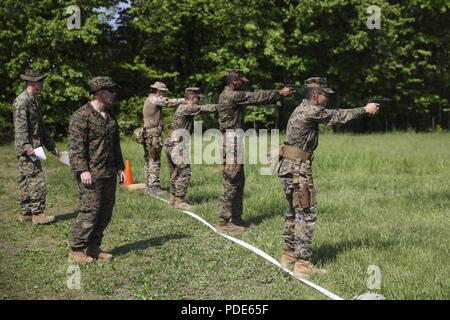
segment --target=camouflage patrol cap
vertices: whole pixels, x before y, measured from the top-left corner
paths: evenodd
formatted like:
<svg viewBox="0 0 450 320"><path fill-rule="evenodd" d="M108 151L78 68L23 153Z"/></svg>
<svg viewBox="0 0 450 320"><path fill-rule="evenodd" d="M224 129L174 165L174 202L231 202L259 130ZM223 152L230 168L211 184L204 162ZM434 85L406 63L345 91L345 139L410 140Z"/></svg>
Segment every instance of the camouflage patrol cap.
<svg viewBox="0 0 450 320"><path fill-rule="evenodd" d="M119 86L113 81L111 77L107 76L99 76L94 78L89 81L90 92L91 94L96 92L102 89L109 89L109 90L113 89L115 90L119 88Z"/></svg>
<svg viewBox="0 0 450 320"><path fill-rule="evenodd" d="M238 69L229 69L227 72L227 78L230 79L237 80L241 80L244 82L248 82L249 80L244 76L244 72L242 70Z"/></svg>
<svg viewBox="0 0 450 320"><path fill-rule="evenodd" d="M185 89L185 94L191 93L200 94L200 88L198 87L189 87Z"/></svg>
<svg viewBox="0 0 450 320"><path fill-rule="evenodd" d="M326 78L318 77L313 77L306 79L304 82L304 87L307 88L320 87L325 94L333 94L335 93L332 89L328 87L327 80Z"/></svg>
<svg viewBox="0 0 450 320"><path fill-rule="evenodd" d="M153 88L160 91L168 91L168 89L165 83L158 81L155 82L155 83L151 85L151 88Z"/></svg>
<svg viewBox="0 0 450 320"><path fill-rule="evenodd" d="M26 70L25 70L24 74L21 74L20 77L23 80L34 82L40 81L44 79L47 75L39 72L40 71L28 69Z"/></svg>
<svg viewBox="0 0 450 320"><path fill-rule="evenodd" d="M185 96L189 94L193 94L197 95L200 99L201 98L205 96L202 94L201 95L201 91L199 87L189 87L185 89Z"/></svg>

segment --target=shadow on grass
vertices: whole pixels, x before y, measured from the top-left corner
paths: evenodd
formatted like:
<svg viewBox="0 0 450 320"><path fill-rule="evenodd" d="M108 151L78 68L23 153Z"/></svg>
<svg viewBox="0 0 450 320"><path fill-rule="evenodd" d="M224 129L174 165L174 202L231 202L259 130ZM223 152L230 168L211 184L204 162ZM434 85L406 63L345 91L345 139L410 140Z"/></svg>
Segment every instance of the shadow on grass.
<svg viewBox="0 0 450 320"><path fill-rule="evenodd" d="M351 251L352 249L366 247L374 247L383 249L387 249L396 244L392 241L375 241L372 239L361 239L357 240L347 240L332 244L324 244L317 248L313 249L313 254L311 258L311 262L319 265L328 263L336 260L337 256L347 251Z"/></svg>
<svg viewBox="0 0 450 320"><path fill-rule="evenodd" d="M168 234L166 235L152 238L131 243L115 248L110 252L114 255L123 255L128 253L132 251L141 251L146 249L150 247L161 246L168 241L188 238L189 236L185 234Z"/></svg>
<svg viewBox="0 0 450 320"><path fill-rule="evenodd" d="M219 194L207 193L202 193L200 194L197 193L193 194L188 194L188 196L187 198L189 203L194 204L200 204L211 201L212 200L219 200Z"/></svg>
<svg viewBox="0 0 450 320"><path fill-rule="evenodd" d="M275 210L268 212L260 213L256 216L250 217L247 219L245 217L245 213L243 217L243 218L254 225L258 225L262 223L264 220L271 219L274 217L279 216L283 216L283 212L278 210L279 211Z"/></svg>
<svg viewBox="0 0 450 320"><path fill-rule="evenodd" d="M68 212L56 215L55 217L56 219L55 223L62 222L68 220L74 220L76 217L78 212L76 211L72 211L74 212Z"/></svg>
<svg viewBox="0 0 450 320"><path fill-rule="evenodd" d="M251 223L255 225L261 224L264 220L272 219L273 218L278 216L283 218L287 208L283 206L279 207L273 206L273 204L268 205L263 203L259 203L254 210L254 212L252 216L247 215L247 219L245 213L243 217L243 218L247 220ZM248 212L249 209L245 210ZM244 204L245 206L245 201Z"/></svg>

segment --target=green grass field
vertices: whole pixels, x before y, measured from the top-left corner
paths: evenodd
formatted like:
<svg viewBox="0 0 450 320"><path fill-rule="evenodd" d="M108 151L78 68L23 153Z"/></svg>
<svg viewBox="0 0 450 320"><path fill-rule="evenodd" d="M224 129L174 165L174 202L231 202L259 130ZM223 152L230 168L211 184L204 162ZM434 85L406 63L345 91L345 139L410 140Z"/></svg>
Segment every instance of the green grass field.
<svg viewBox="0 0 450 320"><path fill-rule="evenodd" d="M105 234L104 248L115 253L114 261L81 267L81 290L68 289L66 285L68 242L77 206L77 193L74 179L67 167L50 155L44 166L47 184L47 213L59 215L58 222L50 226L34 226L17 222L17 163L12 146L1 146L0 151L1 184L0 189L0 291L2 299L303 299L328 299L258 256L217 235L194 219L142 193L119 189L113 219ZM313 166L315 181L318 192L318 220L315 231L313 261L330 272L324 276L313 276L312 281L347 299L367 291L368 265L378 265L382 276L380 293L388 299L450 299L450 134L424 134L400 133L385 135L322 135ZM282 248L283 213L286 205L279 181L275 176L260 176L257 165L246 167L246 187L244 203L244 216L255 224L252 230L238 237L260 248L278 259ZM218 197L221 187L221 174L212 173L213 166L194 165L188 200L196 206L194 211L211 223L216 224L218 213ZM142 181L143 152L142 147L126 139L122 144L124 157L131 160L135 180ZM167 163L163 157L162 186L168 186ZM59 145L61 151L68 148L64 145Z"/></svg>

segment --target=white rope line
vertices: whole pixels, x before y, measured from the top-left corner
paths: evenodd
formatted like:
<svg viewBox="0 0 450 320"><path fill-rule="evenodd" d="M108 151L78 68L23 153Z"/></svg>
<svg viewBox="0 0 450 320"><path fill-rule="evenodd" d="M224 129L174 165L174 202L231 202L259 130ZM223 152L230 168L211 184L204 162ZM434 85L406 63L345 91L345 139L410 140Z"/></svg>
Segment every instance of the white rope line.
<svg viewBox="0 0 450 320"><path fill-rule="evenodd" d="M202 218L196 214L192 212L185 210L181 211L199 221L211 229L217 234L255 253L276 266L280 268L284 271L288 273L295 278L308 286L320 292L328 297L333 300L345 300L337 295L305 279L295 276L293 272L281 266L281 265L278 261L268 254L260 249L252 245L241 240L228 235L218 232L215 227ZM160 197L151 195L156 198L166 203L169 203L169 201Z"/></svg>

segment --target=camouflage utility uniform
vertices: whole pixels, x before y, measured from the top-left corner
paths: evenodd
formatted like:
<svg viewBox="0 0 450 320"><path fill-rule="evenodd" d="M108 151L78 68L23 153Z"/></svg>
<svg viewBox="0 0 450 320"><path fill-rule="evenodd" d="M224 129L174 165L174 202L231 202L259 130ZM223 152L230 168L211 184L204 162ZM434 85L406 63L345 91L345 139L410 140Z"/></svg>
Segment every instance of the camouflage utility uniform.
<svg viewBox="0 0 450 320"><path fill-rule="evenodd" d="M170 127L170 132L165 144L167 157L168 158L171 181L170 191L172 195L182 198L186 195L191 174L191 167L189 163L189 151L187 138L187 134L191 135L193 132L194 116L204 112L217 112L217 105L213 104L198 105L194 104L181 104L174 113Z"/></svg>
<svg viewBox="0 0 450 320"><path fill-rule="evenodd" d="M160 160L163 143L162 142L162 132L164 128L162 109L162 107L177 107L180 103L184 102L184 99L171 99L151 93L147 98L144 104L143 110L144 126L144 131L143 133L144 141L143 145L144 149L144 158L145 162L144 171L145 182L147 187L160 187L160 167L161 165Z"/></svg>
<svg viewBox="0 0 450 320"><path fill-rule="evenodd" d="M318 146L319 124L333 125L346 123L348 121L361 117L365 114L364 108L346 109L326 109L322 107L310 104L307 100L303 100L301 104L294 110L288 122L285 141L281 151L282 159L279 164L278 171L289 207L285 215L285 223L283 235L284 241L284 249L292 251L297 259L306 260L310 259L312 252L313 229L316 219L316 191L313 182L311 163L313 159L313 152Z"/></svg>
<svg viewBox="0 0 450 320"><path fill-rule="evenodd" d="M239 145L242 145L242 135L238 132L244 130L244 107L250 105L273 104L280 99L280 92L273 90L263 90L254 92L240 91L236 91L226 86L219 98L219 108L218 110L220 129L223 135L223 139L224 143L223 150L224 163L222 192L220 196L220 217L219 224L231 222L238 224L240 222L243 211L243 196L245 181L243 159L237 159L242 158L242 154L238 154Z"/></svg>
<svg viewBox="0 0 450 320"><path fill-rule="evenodd" d="M46 198L46 193L44 175L41 164L39 160L32 161L26 153L28 149L35 149L43 145L50 151L55 151L55 145L43 124L41 106L35 97L30 97L25 90L14 101L13 106L13 110L15 134L15 141L16 155L19 161L19 204L22 215L36 215L44 213Z"/></svg>
<svg viewBox="0 0 450 320"><path fill-rule="evenodd" d="M124 170L124 164L120 146L119 129L115 118L106 112L105 119L89 102L76 111L70 119L69 132L69 150L70 164L77 180L79 192L79 210L70 241L71 248L75 250L81 250L91 245L100 247L104 231L111 220L115 199L117 170ZM90 171L93 181L91 186L86 186L81 182L80 173Z"/></svg>

